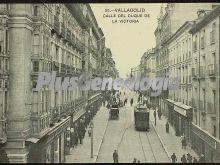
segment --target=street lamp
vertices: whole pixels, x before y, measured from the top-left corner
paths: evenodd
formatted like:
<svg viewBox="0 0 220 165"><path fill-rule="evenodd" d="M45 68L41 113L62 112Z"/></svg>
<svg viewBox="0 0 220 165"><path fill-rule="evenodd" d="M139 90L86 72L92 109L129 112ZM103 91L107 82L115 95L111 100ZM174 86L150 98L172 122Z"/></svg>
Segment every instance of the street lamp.
<svg viewBox="0 0 220 165"><path fill-rule="evenodd" d="M69 155L70 151L70 127L68 127L67 130L67 137L66 141L67 139L67 144L68 150L67 151Z"/></svg>
<svg viewBox="0 0 220 165"><path fill-rule="evenodd" d="M91 128L91 158L93 158L93 132L94 124L92 120L89 127Z"/></svg>

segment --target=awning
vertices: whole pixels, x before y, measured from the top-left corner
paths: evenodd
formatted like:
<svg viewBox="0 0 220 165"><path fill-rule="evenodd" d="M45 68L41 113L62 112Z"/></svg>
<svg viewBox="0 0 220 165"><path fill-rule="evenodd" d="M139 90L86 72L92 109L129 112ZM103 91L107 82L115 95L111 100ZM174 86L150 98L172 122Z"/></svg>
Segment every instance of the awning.
<svg viewBox="0 0 220 165"><path fill-rule="evenodd" d="M25 140L28 142L36 143L41 139L36 138L29 138Z"/></svg>
<svg viewBox="0 0 220 165"><path fill-rule="evenodd" d="M175 102L174 105L174 111L175 111L182 115L186 117L188 117L188 114L190 114L192 110L192 107L184 104L181 102Z"/></svg>
<svg viewBox="0 0 220 165"><path fill-rule="evenodd" d="M165 99L170 103L175 103L175 101L170 99Z"/></svg>

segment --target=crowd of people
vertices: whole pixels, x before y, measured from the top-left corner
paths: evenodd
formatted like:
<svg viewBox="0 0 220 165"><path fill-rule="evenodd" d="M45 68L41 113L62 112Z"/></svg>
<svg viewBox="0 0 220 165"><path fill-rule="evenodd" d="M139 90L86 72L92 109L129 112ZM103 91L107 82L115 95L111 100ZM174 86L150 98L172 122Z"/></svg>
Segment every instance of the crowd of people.
<svg viewBox="0 0 220 165"><path fill-rule="evenodd" d="M187 157L184 153L180 159L181 162L184 163L205 163L206 161L205 162L205 158L204 154L201 155L198 161L196 157L191 157L193 156L189 153L187 153ZM176 154L174 152L171 156L172 163L176 163L178 159L177 158Z"/></svg>

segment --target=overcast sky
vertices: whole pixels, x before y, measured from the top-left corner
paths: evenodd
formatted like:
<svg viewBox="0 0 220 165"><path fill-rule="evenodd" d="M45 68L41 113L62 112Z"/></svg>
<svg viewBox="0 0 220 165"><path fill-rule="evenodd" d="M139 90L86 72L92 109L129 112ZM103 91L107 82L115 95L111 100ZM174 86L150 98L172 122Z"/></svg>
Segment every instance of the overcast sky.
<svg viewBox="0 0 220 165"><path fill-rule="evenodd" d="M111 49L113 57L116 63L116 67L119 71L120 77L124 77L130 72L130 68L137 66L140 62L141 57L146 50L151 48L155 46L155 41L154 32L156 28L157 24L157 18L159 14L161 4L152 3L150 4L139 4L135 3L131 4L97 4L93 3L95 4L90 4L98 23L99 27L101 27L104 33L106 40L106 47L109 47ZM113 9L115 8L126 8L124 9L133 8L144 8L145 10L144 14L150 14L150 18L140 18L138 23L112 23L113 18L103 18L103 14L107 14L104 9ZM111 12L113 14L117 12ZM115 18L118 20L120 18Z"/></svg>

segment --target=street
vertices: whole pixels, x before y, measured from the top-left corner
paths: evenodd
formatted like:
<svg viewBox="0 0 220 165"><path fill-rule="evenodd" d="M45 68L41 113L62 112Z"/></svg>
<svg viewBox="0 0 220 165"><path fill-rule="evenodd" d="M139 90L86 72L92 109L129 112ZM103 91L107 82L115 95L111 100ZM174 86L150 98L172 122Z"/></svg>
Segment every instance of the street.
<svg viewBox="0 0 220 165"><path fill-rule="evenodd" d="M159 162L161 163L170 162L169 156L165 151L161 142L151 122L150 123L150 128L149 132L136 131L134 127L134 105L137 104L137 95L135 92L131 92L124 94L122 91L121 98L123 101L126 97L129 101L125 107L120 108L119 119L113 119L109 120L109 110L105 107L102 106L100 110L97 113L93 120L94 124L94 139L93 141L94 145L93 158L91 158L91 138L87 135L87 132L82 144L80 144L76 147L71 150L70 154L66 156L66 163L112 163L113 161L112 155L115 149L118 151L119 157L119 163L131 163L133 160L135 158L143 163L154 163ZM129 100L133 97L134 103L131 108Z"/></svg>
<svg viewBox="0 0 220 165"><path fill-rule="evenodd" d="M126 93L125 96L122 92L121 98L123 101L126 96L128 99L128 104L124 107L120 108L119 120L110 120L108 123L102 146L101 146L98 157L96 163L113 163L112 153L116 149L118 150L119 158L119 163L132 163L133 159L136 158L141 162L145 163L160 162L170 162L170 161L160 142L160 141L151 123L150 124L150 132L140 132L135 130L134 125L134 106L137 102L137 95L134 91L130 93ZM134 98L134 104L132 108L129 102L132 97Z"/></svg>

